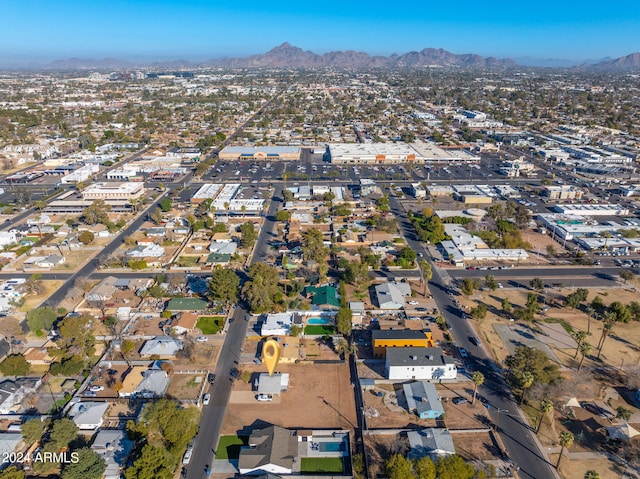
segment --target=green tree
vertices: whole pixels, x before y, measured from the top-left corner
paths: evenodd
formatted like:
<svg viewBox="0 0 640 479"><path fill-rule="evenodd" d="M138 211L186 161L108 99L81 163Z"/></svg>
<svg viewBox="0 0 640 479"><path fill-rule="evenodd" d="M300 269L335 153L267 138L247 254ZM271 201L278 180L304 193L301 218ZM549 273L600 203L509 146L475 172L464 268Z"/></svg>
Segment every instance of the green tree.
<svg viewBox="0 0 640 479"><path fill-rule="evenodd" d="M155 447L150 444L146 444L142 449L140 456L136 459L130 467L125 470L125 479L172 479L174 476L173 472L175 468L175 462L170 456L165 448L161 447Z"/></svg>
<svg viewBox="0 0 640 479"><path fill-rule="evenodd" d="M215 268L212 272L208 285L211 300L225 303L227 307L231 304L236 303L238 299L238 295L240 280L236 272L228 268Z"/></svg>
<svg viewBox="0 0 640 479"><path fill-rule="evenodd" d="M437 479L472 479L475 474L474 467L464 462L465 461L459 456L454 454L442 457L437 461L436 465Z"/></svg>
<svg viewBox="0 0 640 479"><path fill-rule="evenodd" d="M471 378L474 385L472 402L472 406L475 403L477 391L478 387L482 385L484 383L485 377L482 372L478 371L476 371L472 373L472 377Z"/></svg>
<svg viewBox="0 0 640 479"><path fill-rule="evenodd" d="M302 232L302 249L304 260L312 260L318 263L323 263L328 251L324 246L322 232L317 229L313 228Z"/></svg>
<svg viewBox="0 0 640 479"><path fill-rule="evenodd" d="M403 247L400 251L398 255L400 259L404 260L410 264L413 265L415 262L417 258L417 253L412 249L408 247Z"/></svg>
<svg viewBox="0 0 640 479"><path fill-rule="evenodd" d="M276 221L283 222L288 222L291 218L291 214L289 211L285 210L281 210L276 213L275 217Z"/></svg>
<svg viewBox="0 0 640 479"><path fill-rule="evenodd" d="M81 242L86 245L90 244L94 241L95 237L95 236L92 232L88 231L84 231L78 235L78 240Z"/></svg>
<svg viewBox="0 0 640 479"><path fill-rule="evenodd" d="M574 437L573 434L567 431L560 432L559 442L561 449L558 460L556 465L556 469L558 469L563 456L564 450L572 445L574 441Z"/></svg>
<svg viewBox="0 0 640 479"><path fill-rule="evenodd" d="M524 402L526 391L532 387L535 381L535 377L532 372L527 371L523 371L519 378L519 388L521 389L520 402L521 405Z"/></svg>
<svg viewBox="0 0 640 479"><path fill-rule="evenodd" d="M507 297L502 300L501 307L501 308L503 312L508 314L509 313L512 311L512 307L510 302Z"/></svg>
<svg viewBox="0 0 640 479"><path fill-rule="evenodd" d="M469 296L473 294L475 287L474 281L470 278L465 278L461 286L461 291L465 296Z"/></svg>
<svg viewBox="0 0 640 479"><path fill-rule="evenodd" d="M343 279L346 281L359 287L368 280L369 264L361 262L353 262L348 264L343 274Z"/></svg>
<svg viewBox="0 0 640 479"><path fill-rule="evenodd" d="M553 403L552 401L547 399L543 399L540 404L540 409L542 414L540 415L538 424L536 430L536 434L539 432L541 427L544 416L548 414L552 411L553 411ZM553 423L553 418L551 420Z"/></svg>
<svg viewBox="0 0 640 479"><path fill-rule="evenodd" d="M352 313L351 309L347 306L342 306L339 310L336 316L336 324L338 332L344 336L350 335L352 327Z"/></svg>
<svg viewBox="0 0 640 479"><path fill-rule="evenodd" d="M93 322L93 318L89 313L76 316L68 316L61 321L58 329L60 336L57 341L58 346L64 353L63 357L78 356L89 359L95 352L95 339L92 326Z"/></svg>
<svg viewBox="0 0 640 479"><path fill-rule="evenodd" d="M589 470L585 473L584 478L585 479L601 479L601 477L599 473L597 471L593 470Z"/></svg>
<svg viewBox="0 0 640 479"><path fill-rule="evenodd" d="M283 295L278 284L278 272L275 268L263 263L255 263L249 268L248 275L250 280L246 282L242 290L243 297L249 303L251 311L255 313L263 313L272 310L275 303L281 301Z"/></svg>
<svg viewBox="0 0 640 479"><path fill-rule="evenodd" d="M415 474L415 479L436 479L436 467L434 462L427 455L418 459L413 462L413 467Z"/></svg>
<svg viewBox="0 0 640 479"><path fill-rule="evenodd" d="M162 221L162 211L159 207L155 207L149 214L149 220L151 220L154 224L159 225Z"/></svg>
<svg viewBox="0 0 640 479"><path fill-rule="evenodd" d="M50 306L43 306L31 310L27 312L26 317L27 323L31 332L38 334L37 333L43 330L50 330L57 317L57 313Z"/></svg>
<svg viewBox="0 0 640 479"><path fill-rule="evenodd" d="M616 418L619 418L625 421L629 421L633 413L633 411L623 406L618 406L616 409Z"/></svg>
<svg viewBox="0 0 640 479"><path fill-rule="evenodd" d="M588 296L588 290L585 288L578 288L573 292L566 296L566 305L573 309L578 308L580 304L586 300Z"/></svg>
<svg viewBox="0 0 640 479"><path fill-rule="evenodd" d="M50 436L51 441L55 446L57 450L68 447L69 444L77 438L78 432L78 428L72 419L66 418L62 418L54 421L51 429Z"/></svg>
<svg viewBox="0 0 640 479"><path fill-rule="evenodd" d="M472 308L470 312L472 317L475 319L483 319L486 317L488 310L486 305L482 303L480 303L474 308Z"/></svg>
<svg viewBox="0 0 640 479"><path fill-rule="evenodd" d="M23 376L27 375L30 369L30 364L26 360L22 354L13 354L7 356L0 364L0 371L3 375L8 376Z"/></svg>
<svg viewBox="0 0 640 479"><path fill-rule="evenodd" d="M485 286L491 290L494 291L499 288L498 287L498 282L496 281L494 276L488 273L485 277Z"/></svg>
<svg viewBox="0 0 640 479"><path fill-rule="evenodd" d="M397 454L388 459L385 465L385 470L386 474L389 479L414 479L411 464L407 458L399 454Z"/></svg>
<svg viewBox="0 0 640 479"><path fill-rule="evenodd" d="M29 446L41 439L43 434L45 430L48 426L48 423L37 418L26 421L20 425L21 430L25 444Z"/></svg>
<svg viewBox="0 0 640 479"><path fill-rule="evenodd" d="M608 309L615 317L615 321L618 322L625 323L625 324L630 322L632 317L631 313L628 307L619 301L615 301L609 305Z"/></svg>
<svg viewBox="0 0 640 479"><path fill-rule="evenodd" d="M99 479L103 476L105 469L105 461L99 454L88 448L82 448L74 452L78 454L77 462L73 462L65 465L61 477L63 479Z"/></svg>
<svg viewBox="0 0 640 479"><path fill-rule="evenodd" d="M254 226L253 222L249 221L244 223L240 226L241 240L241 247L252 247L255 242L257 238L257 233Z"/></svg>
<svg viewBox="0 0 640 479"><path fill-rule="evenodd" d="M606 311L603 315L603 327L601 336L599 341L598 348L598 359L600 359L601 353L606 339L611 332L614 328L616 323L616 318L615 314L611 311Z"/></svg>
<svg viewBox="0 0 640 479"><path fill-rule="evenodd" d="M9 466L0 472L0 479L26 479L25 471L19 469L15 466Z"/></svg>
<svg viewBox="0 0 640 479"><path fill-rule="evenodd" d="M530 282L530 287L536 291L541 291L544 289L545 285L544 280L538 277L534 277Z"/></svg>
<svg viewBox="0 0 640 479"><path fill-rule="evenodd" d="M518 345L515 349L513 354L505 357L505 365L509 369L507 379L512 387L521 388L522 384L521 378L525 372L531 373L534 377L534 381L543 384L550 384L558 381L560 377L557 364L551 362L545 353L540 350L526 346Z"/></svg>
<svg viewBox="0 0 640 479"><path fill-rule="evenodd" d="M171 210L172 206L172 200L169 198L164 197L159 203L160 208L162 212L167 212Z"/></svg>
<svg viewBox="0 0 640 479"><path fill-rule="evenodd" d="M583 331L577 331L572 334L572 335L577 344L576 349L574 356L574 359L577 358L578 353L580 349L581 344L586 340L587 336L587 332Z"/></svg>
<svg viewBox="0 0 640 479"><path fill-rule="evenodd" d="M111 206L107 205L104 200L98 199L93 201L91 205L84 209L83 213L80 217L80 220L86 224L90 225L94 225L100 223L105 225L109 222L109 218L108 214L111 210Z"/></svg>

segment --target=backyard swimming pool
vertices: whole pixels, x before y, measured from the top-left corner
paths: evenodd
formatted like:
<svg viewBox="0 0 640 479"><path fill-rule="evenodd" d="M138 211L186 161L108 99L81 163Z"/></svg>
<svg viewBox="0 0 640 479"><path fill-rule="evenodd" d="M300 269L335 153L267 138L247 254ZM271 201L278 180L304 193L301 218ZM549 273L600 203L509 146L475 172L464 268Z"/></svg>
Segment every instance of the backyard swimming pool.
<svg viewBox="0 0 640 479"><path fill-rule="evenodd" d="M343 451L344 449L343 441L339 441L341 442L319 442L319 451L322 452L336 452Z"/></svg>
<svg viewBox="0 0 640 479"><path fill-rule="evenodd" d="M308 318L307 323L309 325L327 325L332 323L331 319L322 317L310 317L312 318Z"/></svg>

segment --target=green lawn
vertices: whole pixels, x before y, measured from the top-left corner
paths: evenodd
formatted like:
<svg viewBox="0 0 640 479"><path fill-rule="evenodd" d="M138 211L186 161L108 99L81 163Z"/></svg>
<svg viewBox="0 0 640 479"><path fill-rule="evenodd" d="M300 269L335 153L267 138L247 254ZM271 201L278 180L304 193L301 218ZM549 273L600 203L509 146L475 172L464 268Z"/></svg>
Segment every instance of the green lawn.
<svg viewBox="0 0 640 479"><path fill-rule="evenodd" d="M327 458L302 458L301 463L301 473L343 473L343 463L342 458L337 457Z"/></svg>
<svg viewBox="0 0 640 479"><path fill-rule="evenodd" d="M304 334L309 335L331 335L335 333L335 329L333 326L319 325L310 325L305 327Z"/></svg>
<svg viewBox="0 0 640 479"><path fill-rule="evenodd" d="M176 262L177 265L181 267L192 267L196 265L196 263L197 257L191 256L180 256Z"/></svg>
<svg viewBox="0 0 640 479"><path fill-rule="evenodd" d="M242 436L222 436L221 435L216 453L216 459L221 460L230 460L228 459L236 460L238 459L241 446L246 445L248 437Z"/></svg>
<svg viewBox="0 0 640 479"><path fill-rule="evenodd" d="M219 332L224 325L225 316L204 316L199 318L197 322L196 327L201 330L203 334L215 334Z"/></svg>

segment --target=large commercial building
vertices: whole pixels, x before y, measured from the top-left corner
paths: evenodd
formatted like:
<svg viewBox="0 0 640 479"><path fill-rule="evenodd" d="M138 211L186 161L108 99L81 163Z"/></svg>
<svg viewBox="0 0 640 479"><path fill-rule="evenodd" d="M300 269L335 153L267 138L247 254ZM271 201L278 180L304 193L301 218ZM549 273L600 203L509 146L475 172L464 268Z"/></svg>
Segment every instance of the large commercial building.
<svg viewBox="0 0 640 479"><path fill-rule="evenodd" d="M301 149L296 146L263 146L259 147L245 146L228 146L219 153L219 159L225 161L242 161L265 160L276 160L295 161L300 159Z"/></svg>
<svg viewBox="0 0 640 479"><path fill-rule="evenodd" d="M232 213L232 214L245 213L257 213L261 211L264 206L264 199L255 198L251 199L245 199L241 197L240 193L242 189L240 183L234 183L230 184L205 184L191 197L191 203L198 204L208 199L212 200L211 205L216 214L220 215Z"/></svg>
<svg viewBox="0 0 640 479"><path fill-rule="evenodd" d="M481 158L461 148L444 149L431 142L422 142L418 141L410 144L404 143L334 143L327 146L327 152L332 163L343 164L390 164L413 163L477 163Z"/></svg>
<svg viewBox="0 0 640 479"><path fill-rule="evenodd" d="M134 200L140 197L144 194L144 184L140 182L103 182L93 184L82 191L81 195L84 200L92 200L101 199L106 201L113 200L125 200L129 201Z"/></svg>

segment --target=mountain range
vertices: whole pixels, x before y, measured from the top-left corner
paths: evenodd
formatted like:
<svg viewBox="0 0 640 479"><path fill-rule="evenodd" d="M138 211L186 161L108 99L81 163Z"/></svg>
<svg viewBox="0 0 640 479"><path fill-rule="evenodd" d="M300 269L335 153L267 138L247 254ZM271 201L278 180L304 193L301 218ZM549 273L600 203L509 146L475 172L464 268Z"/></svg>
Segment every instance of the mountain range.
<svg viewBox="0 0 640 479"><path fill-rule="evenodd" d="M349 50L345 51L334 51L323 54L319 54L293 46L286 42L265 53L246 57L228 58L218 58L200 62L181 60L147 63L124 61L107 57L101 60L72 58L64 60L56 60L44 66L47 70L125 69L145 66L160 68L226 67L233 68L323 68L328 67L361 68L380 67L401 68L443 67L482 69L502 69L522 65L558 67L565 66L587 70L616 70L621 71L640 70L640 52L614 59L606 59L597 62L587 61L577 65L562 64L560 60L549 59L535 64L522 60L518 62L508 58L500 59L472 54L454 54L443 49L426 48L420 51L384 56Z"/></svg>

